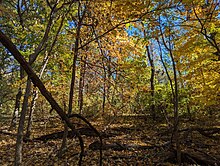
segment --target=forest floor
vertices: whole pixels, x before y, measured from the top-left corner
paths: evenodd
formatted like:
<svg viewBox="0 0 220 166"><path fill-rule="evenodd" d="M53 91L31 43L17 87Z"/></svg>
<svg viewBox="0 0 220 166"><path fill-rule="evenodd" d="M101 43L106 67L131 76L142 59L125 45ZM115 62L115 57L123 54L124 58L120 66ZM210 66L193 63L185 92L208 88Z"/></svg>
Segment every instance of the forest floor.
<svg viewBox="0 0 220 166"><path fill-rule="evenodd" d="M171 139L172 131L169 125L165 121L159 120L153 122L149 116L123 116L115 117L110 116L103 118L89 119L94 126L103 136L103 166L120 166L159 165L176 165L176 153L175 146L171 146ZM68 147L64 154L60 157L57 155L62 142L62 134L63 126L60 119L57 117L37 118L35 115L31 140L25 142L23 148L23 165L33 166L42 165L40 166L53 165L57 166L60 165L77 165L79 158L80 148L78 139L72 135L68 139ZM213 115L212 117L205 116L201 116L190 121L185 118L180 118L180 127L179 129L182 159L184 165L220 165L220 118ZM15 151L16 135L16 130L8 131L10 123L10 116L0 115L0 166L13 165ZM81 134L82 134L85 146L85 152L82 165L87 166L99 165L99 140L95 133L90 129L81 121L72 118L72 121Z"/></svg>

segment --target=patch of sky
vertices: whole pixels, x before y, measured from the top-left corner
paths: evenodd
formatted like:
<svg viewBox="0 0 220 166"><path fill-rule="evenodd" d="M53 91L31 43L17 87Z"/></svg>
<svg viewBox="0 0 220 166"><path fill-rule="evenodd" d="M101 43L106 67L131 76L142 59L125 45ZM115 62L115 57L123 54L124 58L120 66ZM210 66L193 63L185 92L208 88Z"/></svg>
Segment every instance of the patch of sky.
<svg viewBox="0 0 220 166"><path fill-rule="evenodd" d="M141 30L137 28L130 24L127 24L126 27L125 31L126 31L129 37L130 37L140 36L138 37L142 36L143 38L143 34Z"/></svg>
<svg viewBox="0 0 220 166"><path fill-rule="evenodd" d="M74 21L68 21L68 24L70 29L75 28L76 28L77 25L76 24Z"/></svg>

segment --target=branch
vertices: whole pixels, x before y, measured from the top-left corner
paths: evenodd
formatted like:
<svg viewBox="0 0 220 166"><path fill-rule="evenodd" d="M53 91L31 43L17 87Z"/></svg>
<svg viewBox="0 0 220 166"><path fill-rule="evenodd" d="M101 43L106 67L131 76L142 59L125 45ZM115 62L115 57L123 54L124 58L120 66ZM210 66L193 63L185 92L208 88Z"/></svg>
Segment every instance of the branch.
<svg viewBox="0 0 220 166"><path fill-rule="evenodd" d="M172 6L168 7L160 8L146 12L139 16L137 19L125 21L124 20L119 23L102 34L92 39L78 48L78 49L82 49L89 44L94 41L102 37L103 37L110 32L114 30L120 26L124 25L128 23L132 23L136 22L141 21L142 18L148 14L155 13L153 12L167 9L175 7L176 6Z"/></svg>

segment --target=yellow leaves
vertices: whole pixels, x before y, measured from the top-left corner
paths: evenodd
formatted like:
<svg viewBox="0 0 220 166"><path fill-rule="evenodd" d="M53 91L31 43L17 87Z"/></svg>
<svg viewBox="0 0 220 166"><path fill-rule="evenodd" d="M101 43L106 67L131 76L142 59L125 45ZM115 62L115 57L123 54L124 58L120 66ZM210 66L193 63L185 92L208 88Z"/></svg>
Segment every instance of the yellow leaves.
<svg viewBox="0 0 220 166"><path fill-rule="evenodd" d="M193 97L192 101L195 105L204 106L209 106L216 105L218 101L218 96L220 92L219 86L220 84L220 62L213 61L214 57L213 53L215 50L207 41L203 35L199 34L200 33L191 29L183 36L176 42L176 46L174 51L175 59L177 63L177 69L184 74L182 77L187 85L191 87L191 94ZM208 25L210 29L215 30L216 24L213 22ZM202 12L198 7L196 12Z"/></svg>
<svg viewBox="0 0 220 166"><path fill-rule="evenodd" d="M210 33L217 33L219 29L220 28L215 26L217 25L215 23L211 23L210 26Z"/></svg>
<svg viewBox="0 0 220 166"><path fill-rule="evenodd" d="M5 14L7 10L6 9L3 5L0 4L0 16L3 16L4 12Z"/></svg>
<svg viewBox="0 0 220 166"><path fill-rule="evenodd" d="M10 17L15 17L16 15L16 13L11 9L10 9L5 5L4 4L2 1L0 4L0 16L3 17L1 16Z"/></svg>
<svg viewBox="0 0 220 166"><path fill-rule="evenodd" d="M137 0L132 1L128 0L119 0L117 1L113 1L112 4L112 9L114 12L115 17L119 19L122 19L131 18L135 16L139 15L147 9L145 4L143 4L145 3Z"/></svg>
<svg viewBox="0 0 220 166"><path fill-rule="evenodd" d="M196 14L199 14L203 12L202 8L198 6L194 8Z"/></svg>
<svg viewBox="0 0 220 166"><path fill-rule="evenodd" d="M219 85L220 85L218 80L220 79L220 74L216 73L216 71L212 70L211 69L214 64L214 63L207 65L206 64L204 60L203 65L202 65L195 68L191 72L187 74L187 77L185 77L185 80L189 80L189 83L194 86L191 87L195 90L193 90L193 95L196 96L194 100L196 100L193 102L200 102L207 105L217 104L216 98L220 92Z"/></svg>

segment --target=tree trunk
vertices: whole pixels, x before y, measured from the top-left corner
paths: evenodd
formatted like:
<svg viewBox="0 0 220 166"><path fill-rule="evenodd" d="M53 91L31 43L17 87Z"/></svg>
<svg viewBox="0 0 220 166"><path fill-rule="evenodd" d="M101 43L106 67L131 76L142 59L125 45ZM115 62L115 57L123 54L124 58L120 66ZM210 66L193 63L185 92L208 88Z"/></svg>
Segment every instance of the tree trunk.
<svg viewBox="0 0 220 166"><path fill-rule="evenodd" d="M151 90L151 103L150 107L151 115L154 121L156 117L155 108L155 96L154 98L155 94L154 80L155 76L155 69L153 57L151 55L149 48L149 46L146 46L148 59L149 59L151 70L150 84Z"/></svg>
<svg viewBox="0 0 220 166"><path fill-rule="evenodd" d="M28 121L27 128L25 136L25 138L28 138L29 139L31 135L31 131L33 118L33 114L35 109L37 98L38 100L38 90L36 89L34 89L33 96L30 107L29 117ZM49 59L47 53L44 59L43 66L40 72L39 78L41 78L43 74Z"/></svg>
<svg viewBox="0 0 220 166"><path fill-rule="evenodd" d="M174 130L173 132L175 141L176 141L177 157L178 164L180 165L181 163L181 152L180 148L179 133L178 131L179 127L179 121L178 100L178 88L177 75L175 61L171 50L170 49L170 53L172 61L173 68L174 74L174 82L175 88L174 105Z"/></svg>
<svg viewBox="0 0 220 166"><path fill-rule="evenodd" d="M181 165L181 151L180 147L179 132L178 133L179 125L179 119L178 102L178 88L177 75L176 62L175 62L172 50L171 40L170 27L169 28L168 45L167 44L164 38L162 30L160 26L160 31L162 35L162 40L164 45L166 49L169 53L171 58L173 70L174 76L174 90L173 88L171 79L169 77L172 90L173 97L174 111L174 115L173 132L171 138L171 142L173 142L173 138L175 140L177 155L177 159L178 165ZM162 49L161 52L162 54Z"/></svg>
<svg viewBox="0 0 220 166"><path fill-rule="evenodd" d="M102 102L102 116L104 116L105 111L106 97L106 92L107 94L106 89L106 70L104 65L104 61L103 63L103 68L104 76L103 80L104 78L103 83L103 95L102 99L103 97Z"/></svg>
<svg viewBox="0 0 220 166"><path fill-rule="evenodd" d="M107 75L105 64L105 59L107 59L107 56L105 52L103 51L101 42L98 38L98 36L96 32L94 27L92 25L94 36L95 34L96 42L97 42L99 47L99 51L102 56L102 60L103 74L103 94L102 99L103 97L102 102L102 116L103 116L105 111L106 97L107 92L106 87L106 81L107 83L106 79Z"/></svg>
<svg viewBox="0 0 220 166"><path fill-rule="evenodd" d="M151 53L148 45L146 45L147 56L150 64L151 70L150 84L151 90L151 95L150 110L151 115L153 119L154 121L156 117L155 108L155 88L154 84L155 72L155 68L154 61L153 57ZM143 22L142 24L144 31L144 38L147 39L147 36L145 28Z"/></svg>
<svg viewBox="0 0 220 166"><path fill-rule="evenodd" d="M30 139L31 133L32 124L33 118L33 114L35 109L36 103L36 101L38 97L38 91L35 89L33 93L33 97L31 102L29 114L28 122L26 131L25 138Z"/></svg>
<svg viewBox="0 0 220 166"><path fill-rule="evenodd" d="M76 36L74 48L74 53L72 67L72 72L70 88L69 97L68 110L68 114L69 116L72 112L73 104L74 88L75 86L76 70L76 63L79 51L78 48L79 48L80 32L82 22L84 15L85 11L84 9L82 16L78 13L79 22L78 23L76 32ZM64 134L62 143L61 147L59 151L59 156L62 156L62 154L64 150L66 147L67 142L68 128L67 124L65 122L64 130ZM78 7L78 11L80 11L81 6L79 1Z"/></svg>
<svg viewBox="0 0 220 166"><path fill-rule="evenodd" d="M16 127L18 119L19 112L20 106L20 102L22 94L22 90L21 87L19 87L17 95L16 94L15 106L11 122L9 129L10 130L11 130Z"/></svg>
<svg viewBox="0 0 220 166"><path fill-rule="evenodd" d="M22 161L22 149L23 135L24 127L25 117L28 107L28 98L30 94L31 86L31 82L30 77L28 77L27 84L26 83L26 88L25 92L24 99L22 107L21 115L20 117L18 130L17 135L16 147L15 154L15 159L14 166L20 166Z"/></svg>
<svg viewBox="0 0 220 166"><path fill-rule="evenodd" d="M73 103L72 105L73 101L74 89L75 85L76 69L76 63L78 55L78 38L76 38L75 44L74 55L72 67L72 77L70 86L69 99L68 110L67 114L69 115L72 113ZM67 140L68 131L68 127L66 123L64 123L64 132L63 139L61 147L59 151L59 156L61 157L63 153L66 148ZM77 51L76 49L77 46Z"/></svg>
<svg viewBox="0 0 220 166"><path fill-rule="evenodd" d="M82 113L83 105L83 101L84 85L84 80L86 68L86 61L85 63L86 57L84 58L85 57L81 57L80 68L80 73L79 88L78 103L79 109L79 113L82 114L83 112Z"/></svg>
<svg viewBox="0 0 220 166"><path fill-rule="evenodd" d="M11 130L16 127L18 119L18 118L20 107L21 98L22 94L22 89L20 84L20 87L19 87L17 95L16 94L15 106L11 122L9 129L10 130ZM24 77L24 71L20 65L20 79L21 81Z"/></svg>

